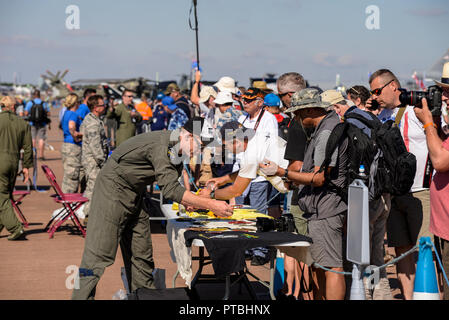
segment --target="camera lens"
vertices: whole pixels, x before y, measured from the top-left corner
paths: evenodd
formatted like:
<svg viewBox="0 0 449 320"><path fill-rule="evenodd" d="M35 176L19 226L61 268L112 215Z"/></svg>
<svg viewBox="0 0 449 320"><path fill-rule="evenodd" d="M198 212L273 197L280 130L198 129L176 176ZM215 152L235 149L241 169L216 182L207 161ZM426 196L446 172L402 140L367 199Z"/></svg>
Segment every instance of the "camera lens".
<svg viewBox="0 0 449 320"><path fill-rule="evenodd" d="M421 102L422 98L427 98L427 96L428 96L426 92L418 91L410 91L402 90L401 95L400 93L399 99L402 105L409 105L417 107L422 107Z"/></svg>

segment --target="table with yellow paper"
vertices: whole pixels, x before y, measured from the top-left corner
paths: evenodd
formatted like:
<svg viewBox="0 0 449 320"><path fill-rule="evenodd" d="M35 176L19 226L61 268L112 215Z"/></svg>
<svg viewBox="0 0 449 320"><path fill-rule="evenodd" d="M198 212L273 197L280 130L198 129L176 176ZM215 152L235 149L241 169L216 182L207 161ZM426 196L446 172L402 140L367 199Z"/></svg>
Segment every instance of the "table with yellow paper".
<svg viewBox="0 0 449 320"><path fill-rule="evenodd" d="M247 206L235 206L233 215L225 218L215 216L211 211L203 210L192 212L185 212L182 207L177 204L172 204L172 210L177 212L175 219L169 219L167 223L167 235L171 249L172 260L177 263L178 271L173 280L173 286L178 272L185 281L188 287L193 287L199 276L198 272L193 280L192 266L191 245L199 246L202 251L205 246L210 257L215 274L219 279L247 269L244 254L246 249L262 246L275 246L285 244L291 244L295 246L309 246L311 239L307 237L289 232L258 232L256 224L257 218L274 219L269 216ZM274 274L273 264L270 262L270 276Z"/></svg>

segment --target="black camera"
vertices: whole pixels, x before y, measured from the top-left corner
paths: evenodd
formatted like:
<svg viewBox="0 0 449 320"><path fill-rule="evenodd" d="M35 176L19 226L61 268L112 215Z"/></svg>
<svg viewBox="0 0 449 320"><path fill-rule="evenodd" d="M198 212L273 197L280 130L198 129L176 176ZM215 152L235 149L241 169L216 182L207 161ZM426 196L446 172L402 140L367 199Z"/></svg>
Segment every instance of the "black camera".
<svg viewBox="0 0 449 320"><path fill-rule="evenodd" d="M429 87L427 91L407 91L404 89L400 89L401 93L399 99L402 105L409 105L417 107L422 108L421 102L422 98L426 98L428 105L429 110L431 111L434 116L441 116L442 98L442 89L435 85Z"/></svg>
<svg viewBox="0 0 449 320"><path fill-rule="evenodd" d="M373 111L378 110L380 106L378 102L377 101L377 100L372 99L371 103L371 107L369 109Z"/></svg>
<svg viewBox="0 0 449 320"><path fill-rule="evenodd" d="M283 214L278 218L274 219L258 217L256 223L257 231L262 232L276 231L283 232L292 232L296 231L294 219L292 214Z"/></svg>

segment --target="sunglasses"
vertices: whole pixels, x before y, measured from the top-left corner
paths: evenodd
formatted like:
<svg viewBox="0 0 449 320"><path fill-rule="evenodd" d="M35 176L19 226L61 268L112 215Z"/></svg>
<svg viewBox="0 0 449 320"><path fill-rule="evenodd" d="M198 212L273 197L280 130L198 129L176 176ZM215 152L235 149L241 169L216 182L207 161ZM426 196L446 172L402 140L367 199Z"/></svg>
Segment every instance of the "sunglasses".
<svg viewBox="0 0 449 320"><path fill-rule="evenodd" d="M389 84L395 80L393 79L391 80L383 86L381 88L377 88L370 91L371 95L374 95L379 96L382 92L383 89Z"/></svg>
<svg viewBox="0 0 449 320"><path fill-rule="evenodd" d="M290 93L295 93L293 92L286 92L284 93L278 93L278 96L281 98Z"/></svg>
<svg viewBox="0 0 449 320"><path fill-rule="evenodd" d="M243 98L243 103L246 104L250 104L255 101L257 100L257 98L253 98L251 99L247 98Z"/></svg>

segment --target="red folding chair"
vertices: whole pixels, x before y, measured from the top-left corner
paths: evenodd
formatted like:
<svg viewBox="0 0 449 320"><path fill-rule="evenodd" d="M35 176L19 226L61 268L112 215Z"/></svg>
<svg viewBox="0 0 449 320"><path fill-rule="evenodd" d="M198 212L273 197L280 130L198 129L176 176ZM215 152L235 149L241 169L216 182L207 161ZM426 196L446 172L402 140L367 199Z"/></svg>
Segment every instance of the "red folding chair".
<svg viewBox="0 0 449 320"><path fill-rule="evenodd" d="M11 197L11 201L12 205L20 219L21 219L23 224L27 229L29 225L27 220L20 208L19 206L24 197L25 197L30 194L30 191L21 191L15 190L12 195ZM15 199L15 196L17 196L20 198Z"/></svg>
<svg viewBox="0 0 449 320"><path fill-rule="evenodd" d="M45 228L50 235L50 238L52 238L57 229L69 218L71 219L74 224L81 232L84 238L86 234L85 229L80 222L75 212L78 209L86 202L90 200L84 197L79 193L63 193L62 190L56 180L56 178L52 170L46 165L42 165L42 168L46 176L54 190L56 194L52 196L55 202L62 204L63 207L61 211L50 220Z"/></svg>

